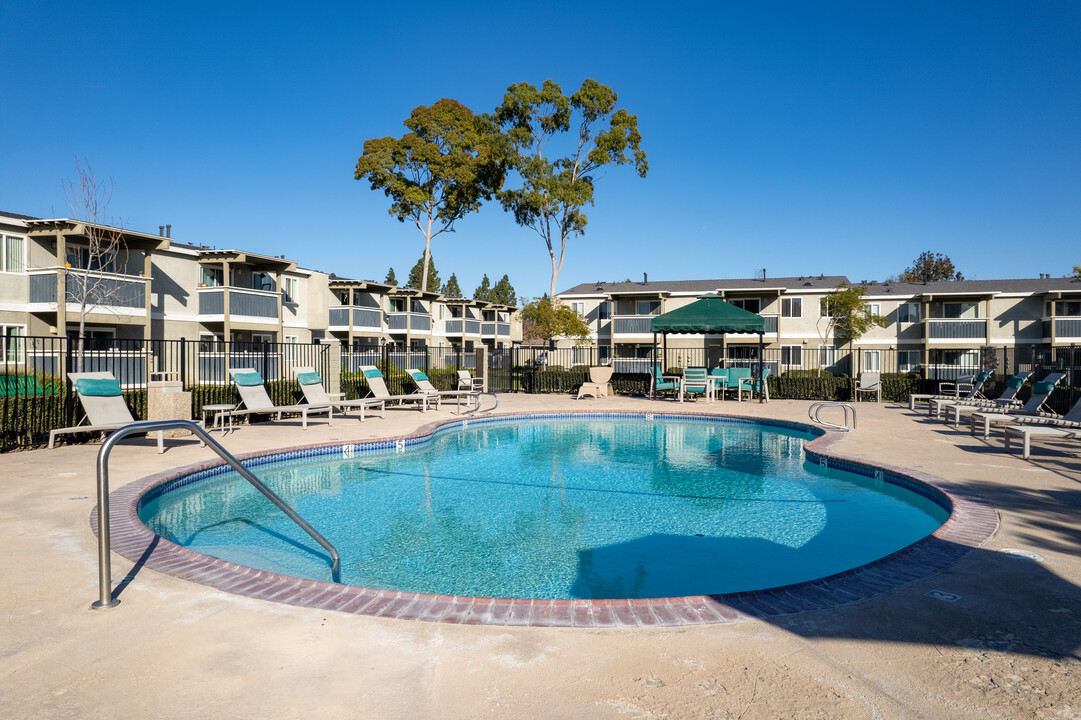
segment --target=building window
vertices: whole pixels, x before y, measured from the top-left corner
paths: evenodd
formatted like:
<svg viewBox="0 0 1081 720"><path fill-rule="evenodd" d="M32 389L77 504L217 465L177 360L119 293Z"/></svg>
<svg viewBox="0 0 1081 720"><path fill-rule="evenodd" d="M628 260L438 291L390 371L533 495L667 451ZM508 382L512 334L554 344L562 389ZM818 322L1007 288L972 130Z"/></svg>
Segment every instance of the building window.
<svg viewBox="0 0 1081 720"><path fill-rule="evenodd" d="M611 301L604 301L600 303L598 310L598 318L601 320L608 320L611 316Z"/></svg>
<svg viewBox="0 0 1081 720"><path fill-rule="evenodd" d="M0 234L0 271L12 273L24 273L26 268L25 258L26 246L24 237Z"/></svg>
<svg viewBox="0 0 1081 720"><path fill-rule="evenodd" d="M26 327L21 325L0 325L0 362L9 363L25 363L25 345Z"/></svg>
<svg viewBox="0 0 1081 720"><path fill-rule="evenodd" d="M1058 301L1055 303L1057 316L1065 316L1072 317L1081 316L1081 301Z"/></svg>
<svg viewBox="0 0 1081 720"><path fill-rule="evenodd" d="M224 342L222 337L208 333L200 333L198 349L200 353L215 353L222 352Z"/></svg>
<svg viewBox="0 0 1081 720"><path fill-rule="evenodd" d="M864 305L867 312L873 315L880 316L881 314L881 303L869 303Z"/></svg>
<svg viewBox="0 0 1081 720"><path fill-rule="evenodd" d="M862 363L864 372L881 372L881 350L864 350L862 353L863 359Z"/></svg>
<svg viewBox="0 0 1081 720"><path fill-rule="evenodd" d="M285 335L284 351L285 359L290 362L296 363L299 359L299 337L297 336Z"/></svg>
<svg viewBox="0 0 1081 720"><path fill-rule="evenodd" d="M270 273L262 272L252 272L252 282L251 287L253 289L271 292L274 290L274 278Z"/></svg>
<svg viewBox="0 0 1081 720"><path fill-rule="evenodd" d="M742 299L725 299L728 303L745 310L756 314L760 312L761 302L759 298L746 298Z"/></svg>
<svg viewBox="0 0 1081 720"><path fill-rule="evenodd" d="M299 282L298 278L290 277L283 278L284 292L284 301L288 303L299 303Z"/></svg>
<svg viewBox="0 0 1081 720"><path fill-rule="evenodd" d="M90 270L108 273L123 273L125 269L124 264L121 260L119 252L113 253L101 253L92 257L88 247L75 245L69 245L66 249L65 264L72 269Z"/></svg>
<svg viewBox="0 0 1081 720"><path fill-rule="evenodd" d="M920 360L921 352L917 350L901 350L897 352L898 362L898 372L918 372L920 365Z"/></svg>
<svg viewBox="0 0 1081 720"><path fill-rule="evenodd" d="M200 269L200 284L207 287L219 287L223 285L223 272L221 268L210 268L203 266Z"/></svg>
<svg viewBox="0 0 1081 720"><path fill-rule="evenodd" d="M636 315L642 316L646 316L654 314L659 309L660 305L660 301L638 301L636 304Z"/></svg>
<svg viewBox="0 0 1081 720"><path fill-rule="evenodd" d="M820 299L819 305L821 317L833 317L832 310L832 302L831 298L827 296Z"/></svg>
<svg viewBox="0 0 1081 720"><path fill-rule="evenodd" d="M830 367L835 365L837 361L837 348L834 346L823 346L819 348L819 363L820 367L825 368Z"/></svg>
<svg viewBox="0 0 1081 720"><path fill-rule="evenodd" d="M919 303L903 303L898 308L898 323L915 323L920 321L920 307Z"/></svg>
<svg viewBox="0 0 1081 720"><path fill-rule="evenodd" d="M580 316L584 318L585 316L585 302L570 302L570 308Z"/></svg>
<svg viewBox="0 0 1081 720"><path fill-rule="evenodd" d="M950 319L979 319L978 303L966 302L956 302L954 303L943 303L943 318Z"/></svg>
<svg viewBox="0 0 1081 720"><path fill-rule="evenodd" d="M791 318L802 318L802 298L781 298L781 316Z"/></svg>
<svg viewBox="0 0 1081 720"><path fill-rule="evenodd" d="M780 349L781 351L781 364L786 366L795 367L802 367L802 345L782 345Z"/></svg>
<svg viewBox="0 0 1081 720"><path fill-rule="evenodd" d="M114 349L115 333L115 329L109 328L84 328L84 351L99 352L108 351ZM76 343L78 339L78 329L68 330L67 335L69 342ZM72 347L76 347L73 343Z"/></svg>

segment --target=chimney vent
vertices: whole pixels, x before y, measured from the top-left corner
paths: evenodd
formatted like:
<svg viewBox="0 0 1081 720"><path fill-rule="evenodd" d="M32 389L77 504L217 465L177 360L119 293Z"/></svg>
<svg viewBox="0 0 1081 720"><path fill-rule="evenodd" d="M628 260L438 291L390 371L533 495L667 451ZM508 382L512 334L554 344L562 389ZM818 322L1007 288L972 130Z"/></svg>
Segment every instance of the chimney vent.
<svg viewBox="0 0 1081 720"><path fill-rule="evenodd" d="M159 228L159 236L164 237L164 225L160 225Z"/></svg>
<svg viewBox="0 0 1081 720"><path fill-rule="evenodd" d="M165 237L167 238L171 238L171 224L167 224L165 225L166 231Z"/></svg>
<svg viewBox="0 0 1081 720"><path fill-rule="evenodd" d="M643 272L643 284L647 284L648 282L648 277L647 273Z"/></svg>

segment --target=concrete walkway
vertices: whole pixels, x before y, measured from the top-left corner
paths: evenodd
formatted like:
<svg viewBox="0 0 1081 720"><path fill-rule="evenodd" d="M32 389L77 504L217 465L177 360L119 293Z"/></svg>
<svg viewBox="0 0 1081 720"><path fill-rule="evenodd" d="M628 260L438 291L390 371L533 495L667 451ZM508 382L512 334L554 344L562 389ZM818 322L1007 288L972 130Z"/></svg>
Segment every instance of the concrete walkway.
<svg viewBox="0 0 1081 720"><path fill-rule="evenodd" d="M95 537L90 530L96 445L0 455L0 595L7 618L0 636L0 718L743 718L1081 718L1081 451L1038 446L1030 462L1002 453L1001 433L986 442L895 405L859 405L859 430L832 447L835 453L920 470L956 483L988 499L998 510L1001 525L983 546L937 575L852 606L774 619L682 628L596 630L465 626L383 619L293 607L235 596L145 570L125 579L133 563L114 555L114 583L123 585L118 609L90 611L97 592ZM246 426L224 439L231 452L402 434L451 413L391 410L383 420L337 419L332 428L315 419L306 432L291 423ZM113 487L161 470L207 460L213 454L194 442L172 443L161 457L150 440L122 444L113 454ZM502 395L500 411L585 408L679 410L677 402L618 398L604 400ZM768 404L698 401L686 409L805 420L808 402L775 401Z"/></svg>

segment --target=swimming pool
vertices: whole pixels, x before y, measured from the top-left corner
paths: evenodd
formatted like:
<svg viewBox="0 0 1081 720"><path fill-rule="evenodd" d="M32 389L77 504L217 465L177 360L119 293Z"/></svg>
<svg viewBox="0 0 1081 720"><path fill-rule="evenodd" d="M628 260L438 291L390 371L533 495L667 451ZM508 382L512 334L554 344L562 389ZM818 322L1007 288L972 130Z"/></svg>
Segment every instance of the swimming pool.
<svg viewBox="0 0 1081 720"><path fill-rule="evenodd" d="M932 534L947 519L950 501L938 490L865 466L847 463L849 471L832 468L803 449L822 432L787 422L757 422L721 417L629 413L603 417L596 414L458 421L428 436L364 445L340 445L297 452L298 457L260 459L257 474L340 549L344 583L400 593L566 600L717 595L806 583L875 561ZM324 552L251 488L215 467L161 483L140 499L139 515L162 538L220 560L287 576L327 580L330 568Z"/></svg>

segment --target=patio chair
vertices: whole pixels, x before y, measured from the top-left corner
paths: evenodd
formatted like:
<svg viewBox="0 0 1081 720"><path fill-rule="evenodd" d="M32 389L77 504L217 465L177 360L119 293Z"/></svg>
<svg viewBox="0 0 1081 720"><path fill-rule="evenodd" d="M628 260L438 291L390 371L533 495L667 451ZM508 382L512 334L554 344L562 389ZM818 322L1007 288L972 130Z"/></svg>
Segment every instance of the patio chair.
<svg viewBox="0 0 1081 720"><path fill-rule="evenodd" d="M998 409L957 405L950 407L950 412L954 412L955 426L960 422L960 415L966 413L970 414L970 432L975 435L977 420L982 424L984 439L989 436L991 425L1006 424L1011 422L1019 416L1041 416L1042 407L1056 386L1066 375L1065 373L1051 373L1042 380L1034 384L1032 397L1019 409L1002 408Z"/></svg>
<svg viewBox="0 0 1081 720"><path fill-rule="evenodd" d="M444 398L455 398L460 403L463 398L479 403L479 391L467 390L460 390L440 391L432 384L426 373L418 369L407 369L406 371L413 380L417 387L419 392L423 393L436 400L437 406L437 410L441 408L441 400Z"/></svg>
<svg viewBox="0 0 1081 720"><path fill-rule="evenodd" d="M1005 451L1009 452L1011 435L1019 436L1022 440L1022 455L1023 459L1029 459L1031 439L1081 439L1081 399L1079 399L1067 413L1060 418L1044 417L1014 417L1015 424L1009 424L1004 427L1004 435Z"/></svg>
<svg viewBox="0 0 1081 720"><path fill-rule="evenodd" d="M984 398L970 398L962 399L950 398L929 400L929 413L940 417L943 410L956 405L970 406L988 408L1002 407L1007 408L1020 406L1021 402L1015 396L1031 376L1033 372L1027 371L1012 376L1008 379L1005 387L999 397L990 399Z"/></svg>
<svg viewBox="0 0 1081 720"><path fill-rule="evenodd" d="M457 370L457 376L458 380L457 385L457 390L483 391L483 383L482 379L471 376L468 370Z"/></svg>
<svg viewBox="0 0 1081 720"><path fill-rule="evenodd" d="M365 378L372 394L375 398L387 401L397 401L400 407L406 402L413 402L418 403L418 409L422 412L427 412L429 396L424 393L418 393L398 395L391 395L386 385L384 376L376 366L367 365L359 367Z"/></svg>
<svg viewBox="0 0 1081 720"><path fill-rule="evenodd" d="M742 402L742 394L745 388L748 392L748 400L752 400L755 392L759 392L761 399L769 403L769 392L767 379L769 374L769 368L763 368L761 382L757 376L753 375L749 377L741 378L737 390L737 400Z"/></svg>
<svg viewBox="0 0 1081 720"><path fill-rule="evenodd" d="M954 400L983 398L983 388L993 375L993 371L985 371L977 374L958 377L955 381L944 381L939 383L939 392L934 394L909 394L909 410L915 410L915 404L917 400ZM952 387L955 391L952 395L946 392L947 387ZM960 395L962 391L966 392L965 396Z"/></svg>
<svg viewBox="0 0 1081 720"><path fill-rule="evenodd" d="M577 395L577 399L581 399L584 395L589 395L595 398L602 397L608 397L611 389L610 380L613 373L613 368L609 366L595 366L590 368L590 381L583 383Z"/></svg>
<svg viewBox="0 0 1081 720"><path fill-rule="evenodd" d="M235 369L230 371L235 385L241 397L241 403L244 407L215 413L215 425L219 425L223 418L229 418L231 424L233 417L259 414L276 415L276 420L281 420L283 414L301 414L303 429L307 429L309 415L326 413L328 417L328 425L332 425L333 409L330 405L275 405L268 394L261 374L253 369Z"/></svg>
<svg viewBox="0 0 1081 720"><path fill-rule="evenodd" d="M705 367L689 367L684 370L683 377L679 386L679 401L684 402L685 395L696 394L700 394L706 397L708 403L713 400L713 386L710 380Z"/></svg>
<svg viewBox="0 0 1081 720"><path fill-rule="evenodd" d="M653 385L653 389L655 393L670 392L674 395L678 393L680 385L680 379L676 376L663 375L660 367L649 369Z"/></svg>
<svg viewBox="0 0 1081 720"><path fill-rule="evenodd" d="M710 370L710 377L713 381L715 394L719 394L722 399L728 384L729 368L723 368L719 367Z"/></svg>
<svg viewBox="0 0 1081 720"><path fill-rule="evenodd" d="M881 402L881 374L877 372L866 372L861 373L854 386L854 398L857 402L861 393L874 393L876 398L876 402Z"/></svg>
<svg viewBox="0 0 1081 720"><path fill-rule="evenodd" d="M294 371L308 404L312 406L323 406L330 405L344 413L359 407L361 423L365 420L365 411L369 408L376 408L380 410L379 417L385 417L385 400L377 398L363 398L352 400L345 400L340 393L331 394L327 393L318 372L309 367L295 367Z"/></svg>
<svg viewBox="0 0 1081 720"><path fill-rule="evenodd" d="M58 435L91 432L100 432L103 437L109 432L136 422L123 397L119 383L110 372L85 372L83 373L69 373L68 377L73 383L79 400L86 414L84 421L89 424L65 428L57 428L50 431L48 448L55 448L55 440ZM159 454L164 452L164 431L156 431Z"/></svg>

